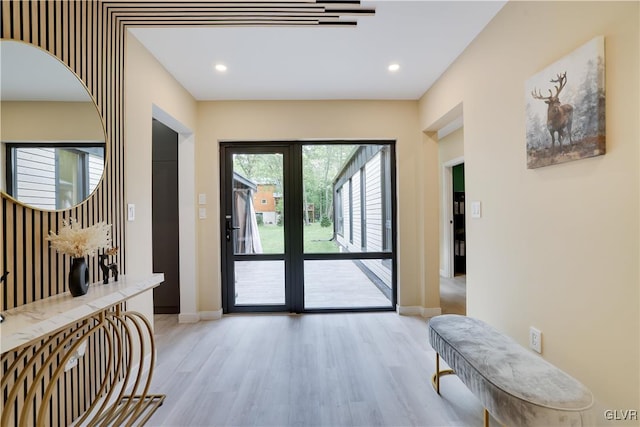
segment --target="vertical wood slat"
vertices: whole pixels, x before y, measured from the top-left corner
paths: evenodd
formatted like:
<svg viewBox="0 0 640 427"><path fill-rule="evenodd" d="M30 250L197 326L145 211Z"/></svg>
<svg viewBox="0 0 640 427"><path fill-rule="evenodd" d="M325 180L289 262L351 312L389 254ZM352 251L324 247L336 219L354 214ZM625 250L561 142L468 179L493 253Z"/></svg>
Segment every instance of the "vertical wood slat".
<svg viewBox="0 0 640 427"><path fill-rule="evenodd" d="M20 0L19 4L21 25L20 26L20 37L26 41L31 42L30 37L31 35L29 22L29 0Z"/></svg>
<svg viewBox="0 0 640 427"><path fill-rule="evenodd" d="M23 214L23 261L23 271L24 283L23 287L25 295L23 297L23 303L34 300L34 281L33 281L31 264L33 264L32 251L34 244L34 237L32 231L32 219L33 211L24 209Z"/></svg>
<svg viewBox="0 0 640 427"><path fill-rule="evenodd" d="M9 271L4 288L6 292L6 296L3 302L3 311L15 305L16 283L14 275L15 271L14 261L15 257L15 251L13 250L13 246L16 241L14 230L15 226L14 213L15 205L11 204L7 200L3 200L3 206L5 221L5 233L6 239L4 243L4 255L6 258L5 271Z"/></svg>
<svg viewBox="0 0 640 427"><path fill-rule="evenodd" d="M5 218L6 200L0 198L0 240L2 248L2 252L0 254L0 276L4 275L5 271L7 271L6 264L6 253L5 246L8 239L6 232L7 222ZM5 290L6 288L4 284L0 286L0 310L4 310L4 307L7 305L6 302L7 295Z"/></svg>
<svg viewBox="0 0 640 427"><path fill-rule="evenodd" d="M38 4L34 2L29 2L26 6L27 10L25 14L26 21L27 23L32 22L39 22L38 11ZM31 28L29 39L30 42L37 45L39 44L38 36L38 32L39 26L34 24ZM29 29L29 26L25 27Z"/></svg>
<svg viewBox="0 0 640 427"><path fill-rule="evenodd" d="M2 28L1 37L7 39L12 38L11 27L12 17L11 10L11 6L10 2L1 2L0 7L2 11L2 21L1 19Z"/></svg>
<svg viewBox="0 0 640 427"><path fill-rule="evenodd" d="M24 266L26 262L24 251L25 239L23 226L24 222L24 214L25 208L20 205L15 207L14 213L15 239L14 246L15 250L14 267L15 280L17 284L17 288L14 295L14 303L17 305L21 305L25 304L25 296L26 290L24 272Z"/></svg>

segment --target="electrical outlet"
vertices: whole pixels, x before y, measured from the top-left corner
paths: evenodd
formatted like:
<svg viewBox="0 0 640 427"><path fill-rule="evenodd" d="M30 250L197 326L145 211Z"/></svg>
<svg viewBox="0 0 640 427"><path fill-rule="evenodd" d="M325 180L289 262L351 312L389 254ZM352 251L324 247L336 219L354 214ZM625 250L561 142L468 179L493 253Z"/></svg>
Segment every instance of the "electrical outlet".
<svg viewBox="0 0 640 427"><path fill-rule="evenodd" d="M529 334L529 347L533 350L539 353L542 353L542 332L534 327L530 327Z"/></svg>

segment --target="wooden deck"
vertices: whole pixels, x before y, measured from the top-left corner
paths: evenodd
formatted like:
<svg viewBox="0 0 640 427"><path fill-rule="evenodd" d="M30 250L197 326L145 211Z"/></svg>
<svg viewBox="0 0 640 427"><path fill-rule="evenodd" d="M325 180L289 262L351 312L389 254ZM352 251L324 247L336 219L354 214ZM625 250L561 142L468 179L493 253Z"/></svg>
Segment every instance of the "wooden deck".
<svg viewBox="0 0 640 427"><path fill-rule="evenodd" d="M356 262L349 260L333 260L329 261L305 261L305 308L351 308L374 307L391 307L391 302L378 286L386 286L380 281L370 278ZM284 282L284 261L241 261L236 263L236 305L257 305L284 304L285 295Z"/></svg>

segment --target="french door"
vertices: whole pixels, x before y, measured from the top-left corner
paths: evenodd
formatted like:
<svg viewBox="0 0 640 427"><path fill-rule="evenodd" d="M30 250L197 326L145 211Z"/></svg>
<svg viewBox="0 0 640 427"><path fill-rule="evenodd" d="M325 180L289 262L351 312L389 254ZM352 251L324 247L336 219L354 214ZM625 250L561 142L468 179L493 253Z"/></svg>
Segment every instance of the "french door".
<svg viewBox="0 0 640 427"><path fill-rule="evenodd" d="M221 213L223 300L223 312L293 312L351 310L393 310L396 302L395 199L394 143L374 141L252 142L221 143Z"/></svg>

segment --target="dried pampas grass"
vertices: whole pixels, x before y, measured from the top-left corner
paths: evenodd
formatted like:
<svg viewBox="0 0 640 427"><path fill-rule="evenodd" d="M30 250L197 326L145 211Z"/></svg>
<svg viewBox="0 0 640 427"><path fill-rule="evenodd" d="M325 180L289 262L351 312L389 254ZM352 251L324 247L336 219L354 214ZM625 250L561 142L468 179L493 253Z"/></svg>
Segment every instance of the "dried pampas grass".
<svg viewBox="0 0 640 427"><path fill-rule="evenodd" d="M101 222L85 228L81 227L76 219L71 218L67 221L63 220L61 229L57 234L50 230L48 239L51 243L51 247L58 252L74 257L83 257L92 254L97 250L111 245L111 226L105 222Z"/></svg>

